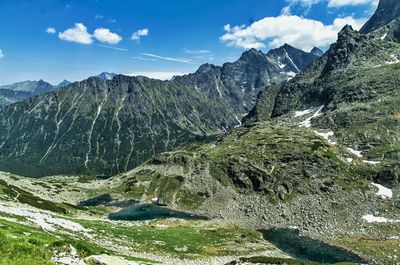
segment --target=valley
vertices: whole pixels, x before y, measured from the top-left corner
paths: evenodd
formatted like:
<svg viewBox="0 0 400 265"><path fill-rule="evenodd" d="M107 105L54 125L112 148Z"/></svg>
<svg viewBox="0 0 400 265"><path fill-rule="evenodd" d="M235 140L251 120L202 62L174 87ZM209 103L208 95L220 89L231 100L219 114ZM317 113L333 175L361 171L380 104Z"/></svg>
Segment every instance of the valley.
<svg viewBox="0 0 400 265"><path fill-rule="evenodd" d="M353 264L392 265L400 264L400 15L400 1L380 0L374 15L358 31L348 24L337 31L337 40L323 51L312 45L307 53L288 44L279 45L265 53L252 47L235 60L220 65L204 63L195 72L163 80L105 72L78 82L64 81L56 87L42 80L20 82L0 88L0 264L115 265L157 264L176 265L248 265L252 264L289 265ZM239 45L262 47L262 36L251 36L252 32L263 28L263 21L251 23L251 27L226 25L220 41L230 41L226 46ZM116 44L123 38L105 28L97 28L92 35L82 23L76 23L74 27L58 34L60 40L70 41L78 30L86 46L110 36ZM165 57L148 53L140 53L137 60L164 61L191 64L195 59ZM143 28L130 37L137 45L150 31ZM212 56L209 50L197 51L186 49L184 53L194 56ZM92 44L118 52L129 52L124 48ZM291 15L282 13L279 19L294 19ZM285 12L292 12L294 1ZM48 29L50 35L56 30Z"/></svg>

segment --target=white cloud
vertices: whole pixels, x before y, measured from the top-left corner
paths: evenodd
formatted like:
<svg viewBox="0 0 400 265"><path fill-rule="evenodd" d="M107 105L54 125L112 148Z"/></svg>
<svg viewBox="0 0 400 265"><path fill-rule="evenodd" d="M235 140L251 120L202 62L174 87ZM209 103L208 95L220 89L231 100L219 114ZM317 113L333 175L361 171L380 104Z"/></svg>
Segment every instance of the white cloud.
<svg viewBox="0 0 400 265"><path fill-rule="evenodd" d="M331 7L340 7L352 5L353 6L357 5L361 5L370 4L375 6L378 4L379 0L329 0L328 6Z"/></svg>
<svg viewBox="0 0 400 265"><path fill-rule="evenodd" d="M96 14L95 17L96 21L97 20L105 18L105 16L100 14Z"/></svg>
<svg viewBox="0 0 400 265"><path fill-rule="evenodd" d="M86 26L81 23L75 23L75 27L71 28L59 33L58 37L62 40L84 44L90 44L93 42L92 37L92 35L88 33Z"/></svg>
<svg viewBox="0 0 400 265"><path fill-rule="evenodd" d="M184 63L192 64L193 63L191 59L184 58L180 58L166 57L153 54L149 53L140 53L140 55L148 57L155 59L170 61Z"/></svg>
<svg viewBox="0 0 400 265"><path fill-rule="evenodd" d="M304 9L305 9L304 13L308 13L308 12L312 5L316 4L322 0L286 0L289 4L282 9L281 11L281 15L290 15L292 14L292 10L294 6L299 5Z"/></svg>
<svg viewBox="0 0 400 265"><path fill-rule="evenodd" d="M118 44L122 39L122 37L115 33L112 33L109 29L105 28L99 28L95 30L93 35L95 38L101 42L104 42L112 44Z"/></svg>
<svg viewBox="0 0 400 265"><path fill-rule="evenodd" d="M378 6L379 0L287 0L285 1L289 4L281 10L281 15L291 15L294 8L295 7L301 7L304 11L305 14L307 14L311 7L316 4L323 2L327 3L328 7L334 8L338 8L346 6L350 6L363 5L369 4L376 8L377 4Z"/></svg>
<svg viewBox="0 0 400 265"><path fill-rule="evenodd" d="M297 16L281 15L277 17L267 17L255 22L249 26L237 26L233 27L229 25L225 26L226 33L220 37L221 41L225 43L229 46L235 46L247 49L252 48L260 49L266 47L266 42L269 47L278 47L286 43L304 50L310 50L313 46L322 47L327 46L335 41L337 37L337 33L347 24L358 30L366 21L366 19L356 19L351 17L339 18L335 19L331 25L324 25L322 22Z"/></svg>
<svg viewBox="0 0 400 265"><path fill-rule="evenodd" d="M56 34L56 29L52 27L48 27L46 30L47 33L52 34Z"/></svg>
<svg viewBox="0 0 400 265"><path fill-rule="evenodd" d="M211 54L211 51L202 49L185 49L185 53L189 54L198 55L204 55Z"/></svg>
<svg viewBox="0 0 400 265"><path fill-rule="evenodd" d="M179 76L187 74L186 72L135 72L127 74L129 76L145 76L151 78L162 80L170 80L175 76Z"/></svg>
<svg viewBox="0 0 400 265"><path fill-rule="evenodd" d="M0 50L0 59L5 57L5 55L1 49Z"/></svg>
<svg viewBox="0 0 400 265"><path fill-rule="evenodd" d="M142 38L140 37L148 36L149 34L149 29L147 28L143 28L145 29L141 29L133 33L131 37L132 40L138 41Z"/></svg>

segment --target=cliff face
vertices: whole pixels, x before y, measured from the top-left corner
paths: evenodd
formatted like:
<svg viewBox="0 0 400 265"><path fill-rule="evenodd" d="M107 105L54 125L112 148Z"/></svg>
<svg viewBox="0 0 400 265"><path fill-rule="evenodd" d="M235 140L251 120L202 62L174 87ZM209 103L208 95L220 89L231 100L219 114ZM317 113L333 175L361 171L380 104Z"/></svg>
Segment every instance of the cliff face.
<svg viewBox="0 0 400 265"><path fill-rule="evenodd" d="M361 32L365 34L367 33L371 33L371 32L380 28L388 24L394 20L400 18L400 1L396 0L380 0L376 11L369 21L364 25L360 31Z"/></svg>

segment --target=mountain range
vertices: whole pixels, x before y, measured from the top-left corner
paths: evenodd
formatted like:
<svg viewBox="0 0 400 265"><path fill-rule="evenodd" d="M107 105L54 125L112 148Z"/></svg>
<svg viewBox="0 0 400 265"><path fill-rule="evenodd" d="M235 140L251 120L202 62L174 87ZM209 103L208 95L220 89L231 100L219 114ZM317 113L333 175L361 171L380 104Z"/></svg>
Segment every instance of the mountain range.
<svg viewBox="0 0 400 265"><path fill-rule="evenodd" d="M174 149L184 144L200 140L204 140L213 135L225 132L241 123L241 119L254 105L257 94L268 84L284 82L292 78L319 56L299 50L287 45L264 54L254 49L246 52L234 63L227 63L220 67L208 64L203 65L193 74L175 77L170 81L163 81L140 77L131 77L106 73L88 79L6 107L0 113L0 169L24 175L37 176L63 174L115 174L134 168L158 153ZM48 85L49 91L54 88Z"/></svg>
<svg viewBox="0 0 400 265"><path fill-rule="evenodd" d="M4 107L0 111L0 169L11 173L0 172L0 262L15 264L41 264L45 261L58 264L242 264L360 264L387 265L400 264L400 194L400 42L398 38L400 1L380 0L376 13L359 32L346 25L338 34L337 40L324 54L316 48L307 53L286 45L265 54L254 49L247 51L235 62L217 66L209 64L202 65L195 73L163 81L140 76L132 77L105 73Z"/></svg>
<svg viewBox="0 0 400 265"><path fill-rule="evenodd" d="M67 80L64 80L57 85L53 85L43 80L37 81L23 81L8 85L0 86L0 107L3 107L19 101L22 101L31 97L41 95L54 90L65 87L71 84L71 82ZM110 80L117 75L113 73L104 72L96 76L105 81Z"/></svg>

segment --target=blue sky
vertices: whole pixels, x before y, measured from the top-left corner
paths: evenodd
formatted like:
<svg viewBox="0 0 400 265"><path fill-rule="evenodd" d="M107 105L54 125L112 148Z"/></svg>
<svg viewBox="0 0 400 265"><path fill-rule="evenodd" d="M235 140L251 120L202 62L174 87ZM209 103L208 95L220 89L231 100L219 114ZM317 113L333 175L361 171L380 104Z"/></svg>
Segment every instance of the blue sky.
<svg viewBox="0 0 400 265"><path fill-rule="evenodd" d="M334 41L337 33L344 24L349 23L356 28L360 27L376 8L376 0L170 0L76 0L72 1L58 0L0 0L0 85L12 83L17 81L43 79L55 84L65 79L73 81L81 80L104 71L127 74L141 74L164 78L176 73L185 73L195 71L200 64L208 62L219 65L225 62L237 59L244 50L254 47L265 52L286 42L296 47L307 50L314 46L326 49L330 43Z"/></svg>

